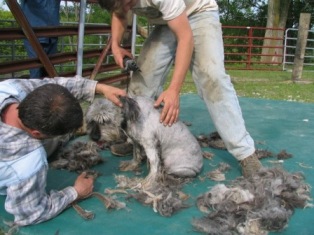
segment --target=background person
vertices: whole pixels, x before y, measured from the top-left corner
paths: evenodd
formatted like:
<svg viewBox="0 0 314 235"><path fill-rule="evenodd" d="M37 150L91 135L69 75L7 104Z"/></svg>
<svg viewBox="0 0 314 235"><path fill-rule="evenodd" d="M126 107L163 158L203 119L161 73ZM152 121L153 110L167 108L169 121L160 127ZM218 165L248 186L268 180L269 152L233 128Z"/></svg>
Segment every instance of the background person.
<svg viewBox="0 0 314 235"><path fill-rule="evenodd" d="M38 27L59 26L60 22L60 6L61 0L21 0L21 8L29 22L32 27ZM51 55L57 53L58 37L40 37L38 39L43 48L47 55ZM47 76L47 73L43 67L40 68L30 69L30 78L39 78ZM36 53L27 39L24 40L24 45L28 55L30 58L34 58L38 57Z"/></svg>

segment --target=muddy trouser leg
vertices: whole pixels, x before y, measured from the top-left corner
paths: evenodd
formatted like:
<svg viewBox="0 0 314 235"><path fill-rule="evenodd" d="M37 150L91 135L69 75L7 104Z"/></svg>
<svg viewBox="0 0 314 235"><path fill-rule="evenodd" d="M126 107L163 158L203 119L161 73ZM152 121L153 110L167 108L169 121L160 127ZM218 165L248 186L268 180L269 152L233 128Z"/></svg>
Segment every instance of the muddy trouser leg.
<svg viewBox="0 0 314 235"><path fill-rule="evenodd" d="M139 56L137 60L138 65L142 72L134 72L129 85L128 92L131 95L140 95L149 97L155 99L160 95L163 90L163 86L169 72L174 59L177 44L176 39L174 35L171 31L168 26L165 25L161 26L156 26L149 36L146 40L142 48Z"/></svg>
<svg viewBox="0 0 314 235"><path fill-rule="evenodd" d="M137 61L138 65L142 72L134 72L130 82L129 89L129 94L134 95L142 95L150 97L156 99L163 90L163 85L166 79L169 72L174 59L177 44L176 39L174 35L166 24L161 26L156 26L155 28L146 40L143 46Z"/></svg>
<svg viewBox="0 0 314 235"><path fill-rule="evenodd" d="M226 74L224 66L224 56L222 34L218 12L214 11L208 11L192 15L189 19L193 31L194 39L194 51L191 66L192 75L200 96L205 102L210 115L216 129L223 140L228 150L236 159L240 161L254 153L255 149L253 140L248 132L247 132L238 99L234 88L229 76Z"/></svg>

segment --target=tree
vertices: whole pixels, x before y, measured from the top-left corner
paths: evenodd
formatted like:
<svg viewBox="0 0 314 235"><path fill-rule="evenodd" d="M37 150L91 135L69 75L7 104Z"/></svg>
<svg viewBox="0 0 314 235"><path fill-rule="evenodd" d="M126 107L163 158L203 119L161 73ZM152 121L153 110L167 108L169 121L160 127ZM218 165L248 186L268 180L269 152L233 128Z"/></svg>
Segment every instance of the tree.
<svg viewBox="0 0 314 235"><path fill-rule="evenodd" d="M287 28L297 28L299 20L300 13L312 13L312 18L311 22L313 27L314 21L314 5L312 0L268 0L267 24L266 25L267 28L281 28L285 30ZM262 56L261 61L266 63L270 62L274 62L281 63L283 58L278 56L283 54L283 48L284 30L269 30L271 29L267 30L266 29L264 43L262 53L265 56ZM272 40L268 38L276 38L279 40Z"/></svg>
<svg viewBox="0 0 314 235"><path fill-rule="evenodd" d="M314 7L313 0L292 0L286 26L288 28L297 28L298 26L300 15L302 13L310 13L311 15L311 20L310 24L311 24L313 28L314 24Z"/></svg>
<svg viewBox="0 0 314 235"><path fill-rule="evenodd" d="M268 6L267 21L265 35L262 52L261 62L267 63L271 62L272 63L281 63L283 58L279 55L283 55L283 42L286 24L287 23L289 7L292 0L268 0Z"/></svg>
<svg viewBox="0 0 314 235"><path fill-rule="evenodd" d="M261 60L263 63L274 62L280 63L282 59L282 51L284 32L284 29L289 28L294 28L298 27L299 16L301 12L312 13L311 28L314 24L314 7L313 0L218 0L221 21L223 26L230 26L263 27L282 28L283 30L254 30L254 37L259 38L264 38L264 40L255 40L253 45L260 45L261 48L253 48L255 54L263 54ZM246 32L240 32L240 28L224 28L224 35L235 36L244 35ZM233 44L244 45L248 43L245 39L237 38L225 39L225 44ZM245 52L245 48L237 48L238 52ZM226 47L225 52L233 52L231 48ZM268 38L276 38L279 40L271 40ZM268 48L261 49L263 46ZM236 59L242 59L240 58L233 58Z"/></svg>
<svg viewBox="0 0 314 235"><path fill-rule="evenodd" d="M219 9L221 21L223 25L228 25L228 26L232 25L237 26L259 26L264 25L266 17L267 9L267 0L218 0Z"/></svg>

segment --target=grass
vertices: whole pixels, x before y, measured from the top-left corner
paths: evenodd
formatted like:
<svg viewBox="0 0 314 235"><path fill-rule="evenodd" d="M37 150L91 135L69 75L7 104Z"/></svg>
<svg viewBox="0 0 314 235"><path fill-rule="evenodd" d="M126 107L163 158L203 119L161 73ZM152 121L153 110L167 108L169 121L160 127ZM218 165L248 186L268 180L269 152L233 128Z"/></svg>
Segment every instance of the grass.
<svg viewBox="0 0 314 235"><path fill-rule="evenodd" d="M281 100L314 103L314 71L303 71L302 78L300 81L294 82L292 80L292 71L275 71L253 70L228 70L227 72L230 76L238 96L243 97L261 98L266 99ZM195 93L197 92L193 81L190 74L188 74L181 91L181 93Z"/></svg>

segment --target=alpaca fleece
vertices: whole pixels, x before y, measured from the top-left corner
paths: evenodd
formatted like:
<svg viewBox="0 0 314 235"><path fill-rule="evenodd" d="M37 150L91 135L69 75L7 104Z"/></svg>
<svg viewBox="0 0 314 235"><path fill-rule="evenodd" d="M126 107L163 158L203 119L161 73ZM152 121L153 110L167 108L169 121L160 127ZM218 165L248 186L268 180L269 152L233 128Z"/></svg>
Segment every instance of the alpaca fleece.
<svg viewBox="0 0 314 235"><path fill-rule="evenodd" d="M299 173L290 173L282 169L276 168L268 169L264 168L256 174L251 177L247 178L240 177L231 182L230 186L219 184L215 186L209 191L198 197L197 201L197 205L200 210L209 213L202 218L194 219L191 223L197 231L209 234L244 234L246 235L257 234L261 235L266 234L270 231L280 231L286 227L296 207L297 208L303 208L310 206L309 202L311 199L310 194L309 185L305 183L303 175Z"/></svg>
<svg viewBox="0 0 314 235"><path fill-rule="evenodd" d="M96 143L92 142L84 142L78 141L67 147L62 150L58 155L56 160L49 163L50 167L57 169L65 169L70 171L74 171L79 173L83 171L87 170L94 166L103 162L103 160L99 153L100 149Z"/></svg>
<svg viewBox="0 0 314 235"><path fill-rule="evenodd" d="M148 189L143 189L136 186L143 180L137 177L131 178L127 177L123 175L119 175L115 176L118 188L122 189L126 189L128 194L126 198L128 200L133 198L143 205L151 206L155 213L159 213L161 216L168 217L172 216L173 214L182 209L189 207L184 201L189 198L186 194L181 191L182 186L187 183L192 179L185 178L181 178L175 177L164 173L159 175L157 181Z"/></svg>
<svg viewBox="0 0 314 235"><path fill-rule="evenodd" d="M180 121L173 124L171 128L163 125L160 121L160 111L154 107L154 100L146 97L136 96L138 97L120 97L123 104L122 108L115 105L110 101L106 99L95 99L86 112L87 132L92 140L96 142L103 141L109 142L118 141L126 137L133 145L133 159L130 161L125 161L120 164L120 170L127 171L136 171L146 157L149 166L149 170L148 174L139 186L146 189L154 188L158 175L163 171L170 175L182 177L194 177L201 171L203 164L202 152L199 144L185 124Z"/></svg>

